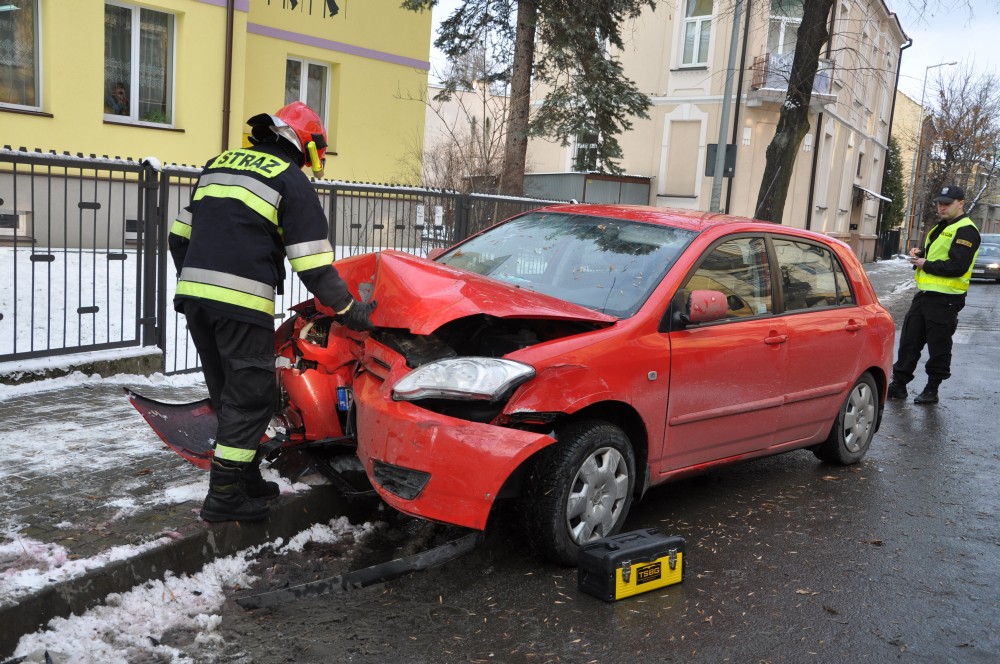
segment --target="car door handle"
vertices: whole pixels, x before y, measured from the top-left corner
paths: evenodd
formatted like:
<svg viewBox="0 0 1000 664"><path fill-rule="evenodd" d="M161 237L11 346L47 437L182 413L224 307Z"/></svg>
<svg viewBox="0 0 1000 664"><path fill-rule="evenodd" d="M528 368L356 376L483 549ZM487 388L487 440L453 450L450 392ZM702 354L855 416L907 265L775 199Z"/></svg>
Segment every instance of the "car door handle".
<svg viewBox="0 0 1000 664"><path fill-rule="evenodd" d="M852 319L851 318L845 327L845 330L849 332L857 332L863 328L863 324L859 323Z"/></svg>
<svg viewBox="0 0 1000 664"><path fill-rule="evenodd" d="M787 334L777 334L773 331L769 336L764 339L764 343L768 345L775 345L785 343L787 340Z"/></svg>

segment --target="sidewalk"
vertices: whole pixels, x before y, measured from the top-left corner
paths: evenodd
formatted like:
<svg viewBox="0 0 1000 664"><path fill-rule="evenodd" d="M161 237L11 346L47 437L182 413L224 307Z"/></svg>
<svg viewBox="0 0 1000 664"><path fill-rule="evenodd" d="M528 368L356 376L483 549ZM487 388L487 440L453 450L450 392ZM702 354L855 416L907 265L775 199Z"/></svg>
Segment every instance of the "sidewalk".
<svg viewBox="0 0 1000 664"><path fill-rule="evenodd" d="M281 482L283 496L273 502L269 519L257 524L206 524L197 515L208 485L208 475L164 446L127 400L121 388L127 384L156 399L184 402L205 397L203 385L150 385L144 377L81 380L75 382L58 379L45 382L57 389L0 392L0 447L2 451L0 521L0 662L12 653L22 635L37 631L54 617L79 613L101 602L110 593L124 591L169 571L177 574L197 572L206 562L264 542L289 537L313 525L347 513L347 507L330 487ZM273 470L266 469L265 477L279 479Z"/></svg>

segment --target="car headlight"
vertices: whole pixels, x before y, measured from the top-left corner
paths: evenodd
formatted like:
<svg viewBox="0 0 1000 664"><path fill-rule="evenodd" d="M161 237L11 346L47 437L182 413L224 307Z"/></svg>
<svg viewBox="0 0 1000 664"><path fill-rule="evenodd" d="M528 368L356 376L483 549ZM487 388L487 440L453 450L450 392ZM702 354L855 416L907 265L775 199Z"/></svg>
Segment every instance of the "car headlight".
<svg viewBox="0 0 1000 664"><path fill-rule="evenodd" d="M994 262L994 263L987 264L986 267L988 269L996 269L1000 268L1000 263L998 263Z"/></svg>
<svg viewBox="0 0 1000 664"><path fill-rule="evenodd" d="M439 360L420 366L402 378L393 388L393 399L409 401L432 398L496 401L506 395L517 386L535 375L534 367L510 360L484 357L459 357Z"/></svg>

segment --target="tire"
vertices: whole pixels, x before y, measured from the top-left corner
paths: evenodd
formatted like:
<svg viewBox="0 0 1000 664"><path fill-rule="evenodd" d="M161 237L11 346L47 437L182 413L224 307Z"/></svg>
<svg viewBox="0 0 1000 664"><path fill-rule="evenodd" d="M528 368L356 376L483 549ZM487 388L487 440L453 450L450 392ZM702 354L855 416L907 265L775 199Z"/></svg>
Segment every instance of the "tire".
<svg viewBox="0 0 1000 664"><path fill-rule="evenodd" d="M624 522L632 502L635 484L635 457L627 435L619 427L604 421L592 420L569 424L557 431L557 443L542 452L534 461L524 496L524 512L529 536L540 553L549 560L567 565L576 565L580 544L617 533Z"/></svg>
<svg viewBox="0 0 1000 664"><path fill-rule="evenodd" d="M849 465L859 462L867 452L878 424L878 393L874 379L867 371L854 384L839 411L828 438L813 451L820 460L839 465Z"/></svg>

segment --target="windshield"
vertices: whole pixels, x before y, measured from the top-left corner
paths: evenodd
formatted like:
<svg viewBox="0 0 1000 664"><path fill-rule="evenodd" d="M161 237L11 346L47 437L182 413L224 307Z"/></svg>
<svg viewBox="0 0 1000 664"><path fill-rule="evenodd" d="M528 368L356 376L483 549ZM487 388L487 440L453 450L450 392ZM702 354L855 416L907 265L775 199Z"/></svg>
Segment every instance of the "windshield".
<svg viewBox="0 0 1000 664"><path fill-rule="evenodd" d="M477 273L618 317L630 317L640 308L679 254L695 235L694 231L619 219L549 212L532 212L493 228L438 257L437 262Z"/></svg>

